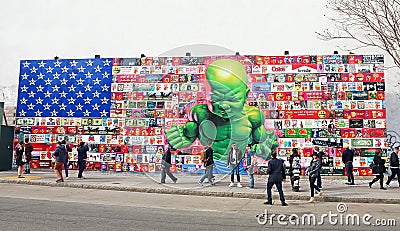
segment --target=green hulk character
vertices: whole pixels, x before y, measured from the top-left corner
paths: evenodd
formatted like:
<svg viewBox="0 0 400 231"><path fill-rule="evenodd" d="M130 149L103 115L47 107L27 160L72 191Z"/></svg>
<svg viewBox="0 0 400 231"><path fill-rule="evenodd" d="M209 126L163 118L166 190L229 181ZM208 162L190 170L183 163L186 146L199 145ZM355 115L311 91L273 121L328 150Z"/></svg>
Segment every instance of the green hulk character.
<svg viewBox="0 0 400 231"><path fill-rule="evenodd" d="M209 66L205 74L211 89L211 104L199 104L192 107L189 116L189 121L183 126L174 125L169 129L165 130L166 139L171 146L175 149L185 148L189 146L198 138L203 146L206 146L209 141L213 141L214 158L218 160L226 160L228 151L231 147L232 142L235 142L238 148L244 152L248 144L252 144L256 150L256 155L269 160L271 150L278 146L274 131L267 131L264 126L264 116L261 110L256 107L250 106L245 103L250 90L247 86L247 75L244 67L240 62L229 59L222 59L212 62Z"/></svg>

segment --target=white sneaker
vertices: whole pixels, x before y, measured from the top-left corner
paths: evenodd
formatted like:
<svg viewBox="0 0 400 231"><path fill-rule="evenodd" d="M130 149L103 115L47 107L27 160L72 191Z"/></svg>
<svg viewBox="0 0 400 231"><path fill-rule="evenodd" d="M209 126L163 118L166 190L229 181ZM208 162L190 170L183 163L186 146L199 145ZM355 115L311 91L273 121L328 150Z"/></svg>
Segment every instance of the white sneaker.
<svg viewBox="0 0 400 231"><path fill-rule="evenodd" d="M388 184L386 184L386 187L389 187L387 188L392 187Z"/></svg>
<svg viewBox="0 0 400 231"><path fill-rule="evenodd" d="M242 188L243 186L239 183L237 183L237 187Z"/></svg>
<svg viewBox="0 0 400 231"><path fill-rule="evenodd" d="M324 195L323 194L323 190L319 190L321 191L317 194L320 196Z"/></svg>
<svg viewBox="0 0 400 231"><path fill-rule="evenodd" d="M310 203L314 202L314 197L311 197L309 201L308 202Z"/></svg>
<svg viewBox="0 0 400 231"><path fill-rule="evenodd" d="M68 180L70 178L68 177L63 178Z"/></svg>
<svg viewBox="0 0 400 231"><path fill-rule="evenodd" d="M229 185L229 187L233 187L234 185L234 183L232 181Z"/></svg>

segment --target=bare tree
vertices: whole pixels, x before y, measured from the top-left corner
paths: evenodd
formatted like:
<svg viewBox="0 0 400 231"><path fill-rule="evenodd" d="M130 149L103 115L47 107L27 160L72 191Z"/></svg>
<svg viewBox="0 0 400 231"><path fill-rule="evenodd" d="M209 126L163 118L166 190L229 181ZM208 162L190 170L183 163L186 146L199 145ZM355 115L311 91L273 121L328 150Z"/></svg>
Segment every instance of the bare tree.
<svg viewBox="0 0 400 231"><path fill-rule="evenodd" d="M328 18L335 23L335 29L331 30L327 29L322 32L316 32L318 37L324 40L345 39L349 39L357 41L359 45L356 47L349 49L347 51L356 50L363 47L377 47L387 52L393 59L396 66L400 68L400 0L328 0L327 8L332 10L338 13L338 17Z"/></svg>

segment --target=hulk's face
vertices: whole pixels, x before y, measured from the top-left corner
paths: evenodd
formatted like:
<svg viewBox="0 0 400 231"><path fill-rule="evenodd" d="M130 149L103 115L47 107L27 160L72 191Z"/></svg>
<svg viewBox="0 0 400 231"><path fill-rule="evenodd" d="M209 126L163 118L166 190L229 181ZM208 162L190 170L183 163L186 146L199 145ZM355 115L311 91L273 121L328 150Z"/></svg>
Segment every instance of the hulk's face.
<svg viewBox="0 0 400 231"><path fill-rule="evenodd" d="M223 118L229 118L243 111L244 104L247 97L247 93L246 88L241 88L231 89L224 87L220 86L220 88L213 88L210 94L211 98L212 112L217 115Z"/></svg>

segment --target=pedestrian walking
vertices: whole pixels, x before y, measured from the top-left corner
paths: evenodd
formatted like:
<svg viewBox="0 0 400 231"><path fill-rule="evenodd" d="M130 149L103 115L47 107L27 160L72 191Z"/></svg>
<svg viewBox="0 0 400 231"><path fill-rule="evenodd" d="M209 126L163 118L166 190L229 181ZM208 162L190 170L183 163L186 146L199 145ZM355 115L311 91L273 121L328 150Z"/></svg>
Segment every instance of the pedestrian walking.
<svg viewBox="0 0 400 231"><path fill-rule="evenodd" d="M314 202L314 190L316 190L317 191L319 196L321 196L323 195L323 191L316 185L315 184L317 178L320 173L320 169L319 167L320 163L319 159L318 154L314 152L312 156L313 158L313 159L310 164L311 165L307 168L307 172L309 175L309 180L311 193L311 197L309 201L307 202Z"/></svg>
<svg viewBox="0 0 400 231"><path fill-rule="evenodd" d="M384 175L383 177L384 172L386 172L385 163L381 156L381 151L379 150L377 150L374 156L372 169L372 173L376 176L375 177L369 184L370 189L374 183L378 181L380 182L380 189L383 190L387 190L383 186Z"/></svg>
<svg viewBox="0 0 400 231"><path fill-rule="evenodd" d="M63 176L62 173L62 167L64 164L66 160L67 152L64 145L59 141L55 151L53 155L56 157L56 162L54 168L55 174L56 172L57 179L56 181L57 183L64 182Z"/></svg>
<svg viewBox="0 0 400 231"><path fill-rule="evenodd" d="M78 157L78 166L79 170L78 175L78 179L84 179L83 175L83 171L84 171L86 165L87 153L90 150L85 142L80 142L78 149L77 147Z"/></svg>
<svg viewBox="0 0 400 231"><path fill-rule="evenodd" d="M317 187L321 189L322 189L322 179L321 175L322 165L322 159L324 154L317 145L314 149L314 152L318 155L319 163L319 173L316 180L317 184Z"/></svg>
<svg viewBox="0 0 400 231"><path fill-rule="evenodd" d="M399 156L398 158L399 152L399 147L395 147L393 152L391 153L390 158L390 163L391 175L389 176L387 181L386 184L387 187L390 187L390 183L397 175L397 178L399 186L400 188L400 178L399 161Z"/></svg>
<svg viewBox="0 0 400 231"><path fill-rule="evenodd" d="M171 160L171 149L169 145L167 143L166 145L164 154L162 158L162 167L161 180L160 184L165 184L166 175L168 175L175 184L177 180L177 179L170 171L171 165L172 167Z"/></svg>
<svg viewBox="0 0 400 231"><path fill-rule="evenodd" d="M289 174L291 183L292 191L298 192L300 189L300 183L301 165L301 161L297 148L293 148L292 151L292 153L289 158Z"/></svg>
<svg viewBox="0 0 400 231"><path fill-rule="evenodd" d="M350 150L349 146L346 142L344 145L345 150L342 155L342 161L345 165L346 173L347 173L348 181L346 184L350 185L354 185L354 181L353 166L353 162L354 154L353 150Z"/></svg>
<svg viewBox="0 0 400 231"><path fill-rule="evenodd" d="M213 181L213 169L215 164L213 158L212 142L209 142L207 146L205 152L205 156L206 160L204 163L205 168L206 166L205 173L202 177L198 182L199 185L203 186L203 182L207 177L210 186L214 186L215 184Z"/></svg>
<svg viewBox="0 0 400 231"><path fill-rule="evenodd" d="M277 159L277 153L272 151L271 155L271 159L268 164L267 172L269 175L267 186L267 199L268 200L263 203L266 204L272 205L272 194L271 190L274 184L277 188L279 193L281 204L282 206L286 206L288 205L285 201L284 194L282 188L282 182L285 178L285 173L284 162L281 160Z"/></svg>
<svg viewBox="0 0 400 231"><path fill-rule="evenodd" d="M32 156L33 147L29 142L29 138L25 138L25 142L24 146L26 162L25 167L25 174L28 174L32 173L30 171L30 163Z"/></svg>
<svg viewBox="0 0 400 231"><path fill-rule="evenodd" d="M237 187L241 188L242 186L240 183L240 171L239 169L243 154L241 150L238 148L237 147L235 142L233 142L230 149L228 153L227 164L227 166L230 170L231 174L231 182L229 186L229 187L233 187L234 185L234 178L235 172L236 170L237 180Z"/></svg>
<svg viewBox="0 0 400 231"><path fill-rule="evenodd" d="M253 154L252 145L250 144L248 144L245 154L246 162L246 169L245 169L249 177L249 188L254 188L254 168L256 164L256 159L254 155Z"/></svg>
<svg viewBox="0 0 400 231"><path fill-rule="evenodd" d="M16 164L18 167L18 178L24 178L23 174L22 176L24 170L24 166L26 163L26 159L24 151L24 141L20 141L16 146L15 148L16 156Z"/></svg>
<svg viewBox="0 0 400 231"><path fill-rule="evenodd" d="M71 146L70 148L69 143L68 145L64 139L61 143L65 148L67 153L64 164L64 168L66 179L69 179L69 155L68 153L72 151Z"/></svg>

